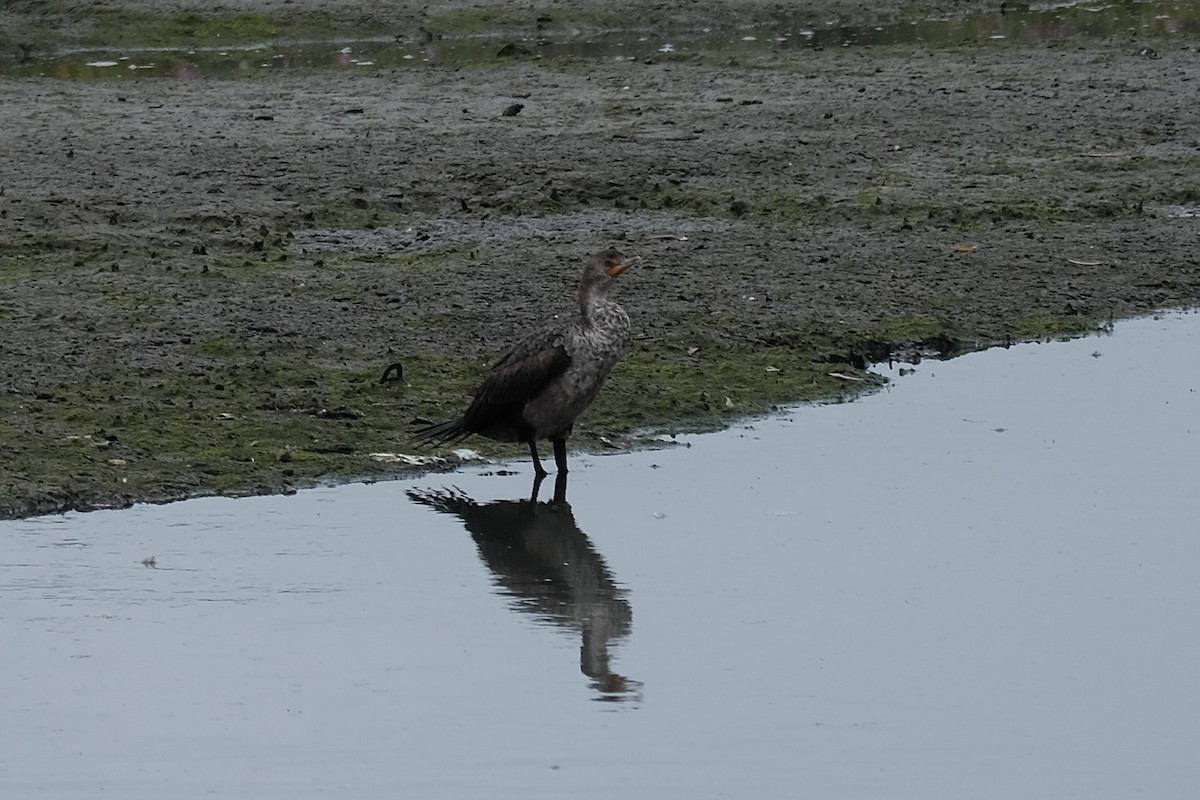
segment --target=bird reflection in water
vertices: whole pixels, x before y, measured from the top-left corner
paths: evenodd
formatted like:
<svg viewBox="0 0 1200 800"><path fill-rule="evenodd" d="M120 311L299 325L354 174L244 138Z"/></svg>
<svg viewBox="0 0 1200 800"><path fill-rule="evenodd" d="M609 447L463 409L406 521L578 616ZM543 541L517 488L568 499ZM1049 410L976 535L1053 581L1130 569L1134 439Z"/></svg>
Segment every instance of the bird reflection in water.
<svg viewBox="0 0 1200 800"><path fill-rule="evenodd" d="M610 670L609 646L630 633L632 610L604 562L577 524L566 498L567 474L558 474L552 501L537 501L541 478L536 479L530 500L502 500L480 504L459 490L407 491L413 501L460 518L501 590L513 599L515 608L555 625L581 633L581 671L590 678L597 700L612 702L640 702L642 684Z"/></svg>

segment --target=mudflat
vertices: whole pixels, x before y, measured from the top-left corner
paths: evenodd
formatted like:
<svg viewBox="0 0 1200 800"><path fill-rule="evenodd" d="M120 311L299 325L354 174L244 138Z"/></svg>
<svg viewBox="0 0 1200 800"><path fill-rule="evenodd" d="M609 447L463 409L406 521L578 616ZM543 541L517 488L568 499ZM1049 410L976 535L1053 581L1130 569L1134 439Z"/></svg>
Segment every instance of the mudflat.
<svg viewBox="0 0 1200 800"><path fill-rule="evenodd" d="M637 342L571 440L578 447L631 447L651 435L716 426L787 402L845 396L873 383L862 367L889 354L926 355L1095 330L1112 319L1200 303L1200 117L1197 12L1136 3L1106 29L1044 11L978 2L935 3L913 18L902 4L819 1L797 11L751 2L408 4L237 0L214 14L193 3L124 0L80 12L77 3L6 3L0 16L0 407L0 517L208 495L277 492L322 481L378 478L457 464L416 453L406 436L417 424L454 415L491 362L532 324L570 309L585 256L613 245L644 262L622 278L621 297L633 320ZM179 69L151 76L93 54L106 47L177 59ZM214 77L187 60L225 47L244 54L249 73ZM270 68L300 42L345 54L340 64ZM942 21L938 41L873 35L932 17ZM387 63L353 55L364 39L416 56ZM404 365L402 380L379 381L391 363ZM82 73L64 61L110 64ZM484 454L520 453L474 442Z"/></svg>

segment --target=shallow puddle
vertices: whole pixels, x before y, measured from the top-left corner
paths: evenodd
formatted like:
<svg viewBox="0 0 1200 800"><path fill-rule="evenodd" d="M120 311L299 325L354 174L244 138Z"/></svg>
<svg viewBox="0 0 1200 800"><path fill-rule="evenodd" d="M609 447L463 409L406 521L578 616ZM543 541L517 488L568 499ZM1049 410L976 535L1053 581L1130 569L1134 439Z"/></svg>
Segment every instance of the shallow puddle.
<svg viewBox="0 0 1200 800"><path fill-rule="evenodd" d="M1001 41L1028 43L1129 35L1134 45L1139 37L1193 34L1200 30L1200 4L1183 2L1117 2L1108 4L1063 5L1043 7L1011 3L1008 11L945 19L920 19L875 26L834 21L814 27L766 26L729 31L706 29L671 35L622 31L593 36L548 33L544 38L515 41L495 36L447 37L427 42L398 41L393 38L348 41L265 42L248 46L183 49L92 49L15 62L0 62L0 75L19 77L45 76L67 79L133 79L146 77L199 78L248 78L282 72L331 69L365 73L419 64L458 65L503 61L507 58L568 58L634 60L701 57L739 58L798 48L864 47L921 43L937 47Z"/></svg>
<svg viewBox="0 0 1200 800"><path fill-rule="evenodd" d="M1200 314L1119 322L1114 335L1003 350L891 369L889 389L851 404L807 407L657 452L575 457L565 502L555 502L552 477L531 504L529 466L488 467L408 481L304 491L293 497L218 499L0 523L0 682L0 787L11 797L359 797L975 797L1186 797L1200 782L1197 760L1200 648L1196 638L1200 449Z"/></svg>

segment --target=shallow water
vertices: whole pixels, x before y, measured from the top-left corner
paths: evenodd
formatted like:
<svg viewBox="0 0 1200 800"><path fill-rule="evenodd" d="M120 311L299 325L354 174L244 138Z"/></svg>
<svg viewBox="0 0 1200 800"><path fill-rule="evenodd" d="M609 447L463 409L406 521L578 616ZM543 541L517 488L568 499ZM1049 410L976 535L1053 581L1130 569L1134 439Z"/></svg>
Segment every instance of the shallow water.
<svg viewBox="0 0 1200 800"><path fill-rule="evenodd" d="M1003 41L1034 43L1126 36L1136 51L1140 37L1169 37L1200 32L1200 5L1173 0L1130 2L1036 5L1008 3L1008 13L992 12L945 19L916 18L877 26L832 19L821 26L801 27L785 24L739 29L704 29L672 34L621 31L585 36L577 32L549 30L540 38L514 40L497 36L451 37L429 41L414 41L390 37L361 40L313 41L272 41L237 47L92 49L32 57L20 63L0 62L0 75L72 79L209 78L244 78L308 70L339 70L361 74L421 64L462 65L504 60L503 47L517 48L507 57L557 59L567 58L633 60L704 57L737 58L798 49L924 44L935 47ZM1144 54L1155 57L1154 49L1146 49Z"/></svg>
<svg viewBox="0 0 1200 800"><path fill-rule="evenodd" d="M566 504L522 504L531 487L526 464L240 501L219 499L0 523L0 683L0 795L7 797L446 797L1063 798L1191 797L1200 782L1200 644L1196 640L1200 449L1200 314L1119 323L1113 336L999 350L917 366L879 394L845 405L810 406L664 451L575 458Z"/></svg>

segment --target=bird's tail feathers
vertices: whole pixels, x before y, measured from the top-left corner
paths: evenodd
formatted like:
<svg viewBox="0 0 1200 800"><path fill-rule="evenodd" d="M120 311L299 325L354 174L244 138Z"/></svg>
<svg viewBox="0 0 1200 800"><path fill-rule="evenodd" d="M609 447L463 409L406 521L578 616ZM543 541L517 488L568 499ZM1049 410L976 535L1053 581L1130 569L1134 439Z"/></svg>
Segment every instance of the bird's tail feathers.
<svg viewBox="0 0 1200 800"><path fill-rule="evenodd" d="M464 429L464 418L458 418L433 425L414 432L410 437L415 443L432 446L440 445L461 440L470 435L470 431Z"/></svg>

